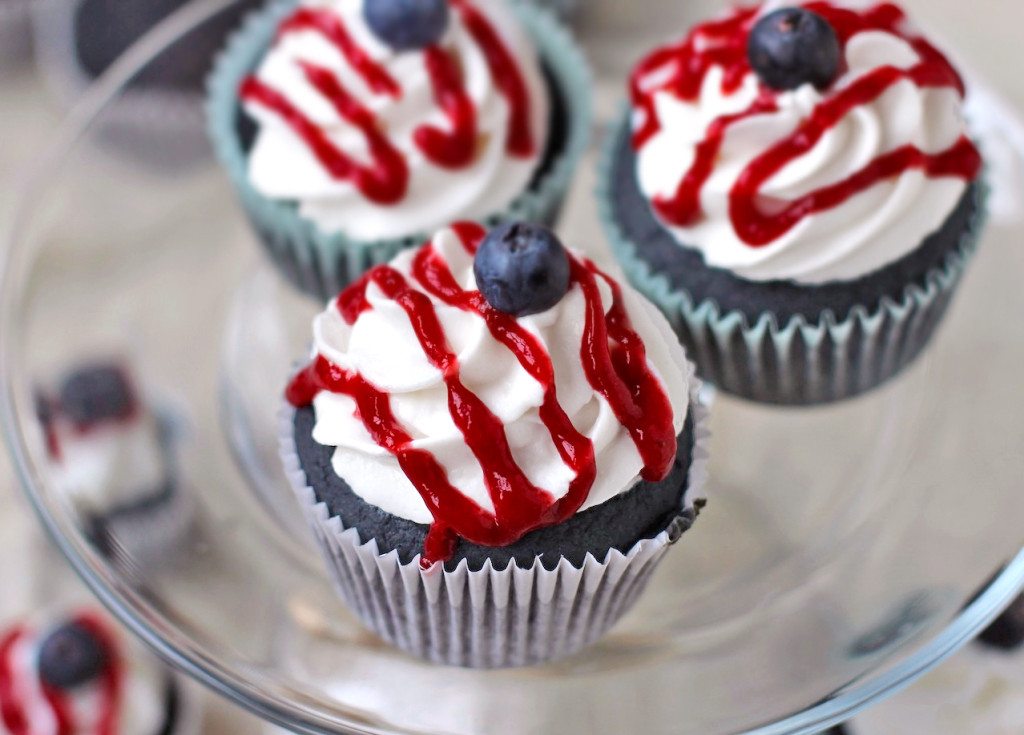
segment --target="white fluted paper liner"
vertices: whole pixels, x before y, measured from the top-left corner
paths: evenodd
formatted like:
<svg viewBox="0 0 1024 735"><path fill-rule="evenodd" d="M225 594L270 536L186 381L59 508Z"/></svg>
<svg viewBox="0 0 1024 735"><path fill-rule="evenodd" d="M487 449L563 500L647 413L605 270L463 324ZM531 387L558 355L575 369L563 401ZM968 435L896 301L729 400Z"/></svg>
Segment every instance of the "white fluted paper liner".
<svg viewBox="0 0 1024 735"><path fill-rule="evenodd" d="M697 395L700 386L691 369L690 400L694 440L684 499L678 516L657 536L639 541L625 553L612 548L602 560L589 553L579 568L563 558L553 570L546 570L537 559L529 569L520 568L512 561L503 569L495 568L488 559L481 570L471 571L465 559L451 572L438 564L426 572L420 568L418 554L409 564L400 563L396 550L382 555L374 539L363 543L356 528L346 528L341 518L329 514L326 504L319 502L301 467L294 440L294 410L289 407L281 415L281 452L285 471L316 538L336 590L363 622L389 643L413 655L441 664L475 668L491 668L535 665L568 656L595 642L636 602L665 553L691 525L704 502L703 490L707 476L708 412Z"/></svg>
<svg viewBox="0 0 1024 735"><path fill-rule="evenodd" d="M611 129L599 167L598 200L601 219L612 249L630 282L663 311L696 365L700 377L728 393L759 402L786 405L812 405L855 397L896 376L924 350L945 314L979 239L986 218L988 190L984 183L979 184L975 212L956 249L948 255L942 267L930 270L921 283L908 283L899 299L884 297L875 309L856 305L842 321L828 310L815 322L797 314L781 325L774 314L764 312L752 323L740 310L725 311L712 299L700 299L669 283L667 276L655 271L638 252L638 246L617 222L614 212L612 186L618 144L629 123L626 115Z"/></svg>

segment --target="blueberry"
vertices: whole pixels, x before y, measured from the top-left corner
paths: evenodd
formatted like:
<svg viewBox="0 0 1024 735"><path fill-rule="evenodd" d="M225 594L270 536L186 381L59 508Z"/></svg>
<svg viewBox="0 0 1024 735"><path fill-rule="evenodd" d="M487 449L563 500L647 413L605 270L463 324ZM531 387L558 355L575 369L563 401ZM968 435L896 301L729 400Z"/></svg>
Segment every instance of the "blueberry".
<svg viewBox="0 0 1024 735"><path fill-rule="evenodd" d="M838 76L841 59L841 49L835 30L821 15L802 8L784 8L767 14L759 20L751 31L748 40L748 57L752 67L766 86L780 91L796 89L807 82L820 89L827 88Z"/></svg>
<svg viewBox="0 0 1024 735"><path fill-rule="evenodd" d="M107 661L107 655L101 642L84 626L74 621L61 626L47 636L40 647L38 661L39 673L43 682L50 686L64 690L69 690L94 680L105 668Z"/></svg>
<svg viewBox="0 0 1024 735"><path fill-rule="evenodd" d="M115 365L93 365L75 370L65 379L60 392L60 410L72 422L78 425L87 425L106 420L123 418L131 414L135 405L135 396L123 370Z"/></svg>
<svg viewBox="0 0 1024 735"><path fill-rule="evenodd" d="M508 223L492 229L480 244L474 260L474 271L478 287L489 304L498 310L516 316L522 316L542 312L555 306L569 290L570 264L564 246L552 231L540 225L527 223Z"/></svg>
<svg viewBox="0 0 1024 735"><path fill-rule="evenodd" d="M438 42L447 28L449 9L447 0L364 0L363 11L364 17L370 28L379 39L395 50L400 51L422 48Z"/></svg>

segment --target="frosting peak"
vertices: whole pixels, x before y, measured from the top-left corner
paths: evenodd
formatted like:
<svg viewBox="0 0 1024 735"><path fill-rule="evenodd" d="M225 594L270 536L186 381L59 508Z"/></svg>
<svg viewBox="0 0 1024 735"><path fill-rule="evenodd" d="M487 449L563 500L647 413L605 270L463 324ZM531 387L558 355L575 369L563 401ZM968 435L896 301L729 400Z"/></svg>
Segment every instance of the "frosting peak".
<svg viewBox="0 0 1024 735"><path fill-rule="evenodd" d="M822 16L833 28L843 50L840 76L824 91L808 83L790 91L775 91L762 84L747 59L747 39L756 22L780 3L735 10L723 18L697 26L682 43L657 50L640 63L632 79L633 118L639 182L658 216L682 244L700 249L709 265L726 268L750 280L792 280L808 283L855 279L899 259L940 228L980 169L980 155L966 136L961 111L964 85L949 60L914 31L900 9L891 3L845 7L841 2L793 2Z"/></svg>
<svg viewBox="0 0 1024 735"><path fill-rule="evenodd" d="M289 386L288 399L297 406L313 404L316 414L313 440L336 448L332 465L357 495L387 512L431 527L424 563L447 558L456 535L490 547L508 545L533 529L557 523L630 489L640 478L659 479L669 471L687 410L686 360L667 323L652 306L578 255L570 255L572 275L569 291L555 307L519 319L493 309L476 288L472 257L485 232L476 225L462 224L442 231L420 250L402 253L388 266L379 267L329 305L315 321L315 361Z"/></svg>
<svg viewBox="0 0 1024 735"><path fill-rule="evenodd" d="M397 52L379 40L365 20L361 0L306 0L280 24L277 38L255 73L242 82L239 93L247 111L260 126L249 159L249 174L254 187L266 197L298 202L300 212L325 230L368 240L399 237L434 229L458 216L485 217L503 209L528 186L545 148L549 101L536 50L514 15L501 0L451 0L450 22L439 43Z"/></svg>

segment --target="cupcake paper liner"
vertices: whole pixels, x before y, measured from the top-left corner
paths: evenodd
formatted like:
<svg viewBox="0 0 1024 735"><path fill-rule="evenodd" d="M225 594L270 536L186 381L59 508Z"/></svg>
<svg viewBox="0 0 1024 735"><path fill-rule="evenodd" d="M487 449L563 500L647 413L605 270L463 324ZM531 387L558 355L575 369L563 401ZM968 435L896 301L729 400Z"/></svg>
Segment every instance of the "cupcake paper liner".
<svg viewBox="0 0 1024 735"><path fill-rule="evenodd" d="M973 220L962 235L958 247L946 257L943 267L930 270L922 281L907 284L898 300L885 296L874 309L856 305L842 321L827 310L816 321L797 314L781 325L775 315L766 311L753 323L740 311L723 311L713 299L699 299L669 283L667 277L657 272L638 254L638 247L621 228L614 215L611 182L616 144L629 122L628 114L612 127L599 164L598 197L600 216L611 247L630 282L664 312L696 366L699 376L727 393L759 402L783 405L809 405L836 401L857 396L896 376L924 350L947 310L976 245L986 217L988 188L982 182Z"/></svg>
<svg viewBox="0 0 1024 735"><path fill-rule="evenodd" d="M559 15L563 19L570 19L578 9L580 4L580 0L530 0L536 5L549 8Z"/></svg>
<svg viewBox="0 0 1024 735"><path fill-rule="evenodd" d="M474 668L492 668L535 665L570 655L598 640L636 601L665 553L691 525L703 504L703 489L707 474L708 412L698 397L699 383L691 370L690 409L693 413L694 446L681 513L653 538L640 540L625 553L611 548L602 560L588 553L581 566L574 566L564 558L550 571L537 560L526 570L511 561L501 570L487 560L482 568L472 572L464 559L450 572L438 564L428 571L421 570L418 555L407 564L400 563L397 551L381 554L374 539L363 543L356 528L347 528L340 517L330 515L327 505L318 501L302 470L295 445L292 407L281 412L281 451L286 474L311 526L337 592L367 627L398 648L434 663Z"/></svg>
<svg viewBox="0 0 1024 735"><path fill-rule="evenodd" d="M402 238L368 241L355 240L342 233L326 234L313 222L301 216L295 203L269 199L256 191L249 182L247 156L238 135L237 121L240 110L237 91L242 79L255 68L273 38L280 22L294 9L297 0L279 0L263 10L250 15L232 37L217 60L208 82L207 119L209 136L219 160L226 169L254 229L271 256L291 282L304 291L322 300L331 297L372 267L390 261L400 250L422 244L431 233L418 233ZM485 219L489 223L512 219L551 223L557 218L577 164L588 144L592 120L591 103L592 80L586 59L572 37L549 10L531 5L522 0L509 1L529 32L566 105L568 119L565 146L547 172L503 211Z"/></svg>

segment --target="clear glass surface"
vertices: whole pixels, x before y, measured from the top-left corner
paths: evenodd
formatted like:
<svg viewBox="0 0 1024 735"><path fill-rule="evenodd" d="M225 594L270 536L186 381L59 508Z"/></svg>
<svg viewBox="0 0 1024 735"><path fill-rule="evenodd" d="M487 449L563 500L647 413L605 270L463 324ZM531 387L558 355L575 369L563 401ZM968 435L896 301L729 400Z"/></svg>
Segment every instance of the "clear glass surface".
<svg viewBox="0 0 1024 735"><path fill-rule="evenodd" d="M309 733L800 733L817 731L907 683L948 655L985 625L1024 583L1022 548L1024 396L1017 383L1024 346L1024 251L1018 246L1024 220L1024 126L975 79L970 112L990 164L993 219L952 311L931 349L907 373L864 398L812 410L762 407L713 394L712 478L708 510L661 567L638 606L600 644L562 663L523 670L480 672L434 667L394 651L362 628L333 595L276 464L276 415L281 387L291 365L304 354L316 303L294 293L263 260L225 179L200 143L200 115L189 125L137 125L124 138L131 77L160 58L167 43L202 28L229 0L194 2L135 47L85 99L26 178L3 260L0 288L0 418L28 497L69 560L107 605L160 653L208 685L277 723ZM101 356L114 356L130 369L146 398L175 418L177 485L195 503L195 524L171 552L153 560L126 538L98 547L56 480L32 397L71 367ZM618 108L624 73L641 50L707 12L710 3L671 6L594 0L577 21L597 64L600 113L608 121ZM592 155L585 164L561 226L567 241L607 258L595 216Z"/></svg>

